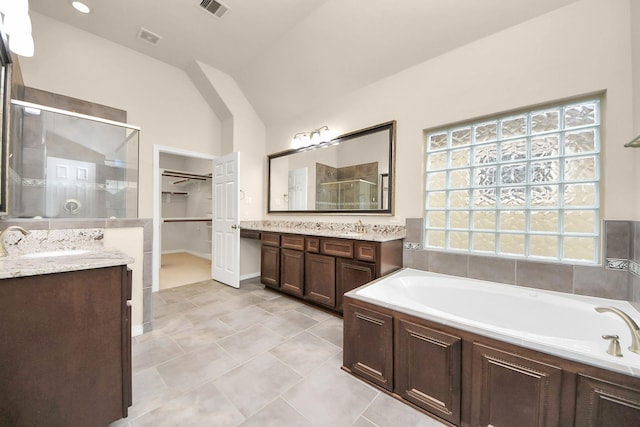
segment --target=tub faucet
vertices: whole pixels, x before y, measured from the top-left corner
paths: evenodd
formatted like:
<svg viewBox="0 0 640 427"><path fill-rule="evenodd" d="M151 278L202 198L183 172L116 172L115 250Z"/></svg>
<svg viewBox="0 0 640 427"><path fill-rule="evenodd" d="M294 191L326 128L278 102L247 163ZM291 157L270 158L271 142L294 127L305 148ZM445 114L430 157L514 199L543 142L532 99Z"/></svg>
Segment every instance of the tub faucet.
<svg viewBox="0 0 640 427"><path fill-rule="evenodd" d="M7 256L7 252L4 245L4 238L6 233L10 231L20 231L23 235L27 235L31 232L22 227L18 226L10 226L3 230L0 234L0 257L4 257Z"/></svg>
<svg viewBox="0 0 640 427"><path fill-rule="evenodd" d="M610 312L615 314L622 318L629 328L631 332L632 340L632 344L627 348L632 352L640 354L640 328L632 318L627 314L623 311L617 308L613 307L596 307L595 310L600 313L606 312Z"/></svg>

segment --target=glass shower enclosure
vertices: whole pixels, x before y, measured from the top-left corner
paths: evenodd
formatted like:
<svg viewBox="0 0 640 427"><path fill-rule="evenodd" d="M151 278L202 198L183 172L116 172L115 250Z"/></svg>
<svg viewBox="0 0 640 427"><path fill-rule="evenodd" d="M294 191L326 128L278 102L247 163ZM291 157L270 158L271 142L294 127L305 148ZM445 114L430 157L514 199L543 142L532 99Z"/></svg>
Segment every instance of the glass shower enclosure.
<svg viewBox="0 0 640 427"><path fill-rule="evenodd" d="M138 180L139 128L131 125L21 101L11 100L11 141L9 165L9 218L136 218L138 214Z"/></svg>

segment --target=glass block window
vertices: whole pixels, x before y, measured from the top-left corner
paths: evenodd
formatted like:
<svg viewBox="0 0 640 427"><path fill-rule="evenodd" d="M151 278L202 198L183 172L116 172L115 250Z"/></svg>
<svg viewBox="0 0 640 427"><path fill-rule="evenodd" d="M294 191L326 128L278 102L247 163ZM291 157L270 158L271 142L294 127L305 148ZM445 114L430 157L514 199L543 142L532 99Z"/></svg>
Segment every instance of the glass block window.
<svg viewBox="0 0 640 427"><path fill-rule="evenodd" d="M597 263L599 258L600 100L592 99L502 116L430 131L426 134L426 168L425 247L514 256Z"/></svg>

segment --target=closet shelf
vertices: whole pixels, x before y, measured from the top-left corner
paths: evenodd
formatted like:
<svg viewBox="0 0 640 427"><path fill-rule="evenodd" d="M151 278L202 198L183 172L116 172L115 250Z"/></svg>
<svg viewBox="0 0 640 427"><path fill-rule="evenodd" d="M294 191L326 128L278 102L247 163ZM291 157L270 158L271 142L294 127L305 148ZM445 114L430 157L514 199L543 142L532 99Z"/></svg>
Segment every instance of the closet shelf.
<svg viewBox="0 0 640 427"><path fill-rule="evenodd" d="M188 192L180 191L162 191L162 194L177 195L181 195L188 196L189 194Z"/></svg>

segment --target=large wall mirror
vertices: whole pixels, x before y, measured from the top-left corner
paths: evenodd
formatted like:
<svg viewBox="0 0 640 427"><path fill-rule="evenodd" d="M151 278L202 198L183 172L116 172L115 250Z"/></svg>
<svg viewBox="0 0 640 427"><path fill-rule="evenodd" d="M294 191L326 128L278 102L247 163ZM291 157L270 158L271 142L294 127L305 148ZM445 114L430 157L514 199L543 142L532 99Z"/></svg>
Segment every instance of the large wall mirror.
<svg viewBox="0 0 640 427"><path fill-rule="evenodd" d="M295 150L289 150L268 156L268 213L324 213L343 214L347 213L392 214L394 205L395 130L396 122L392 121L346 134L327 142Z"/></svg>

